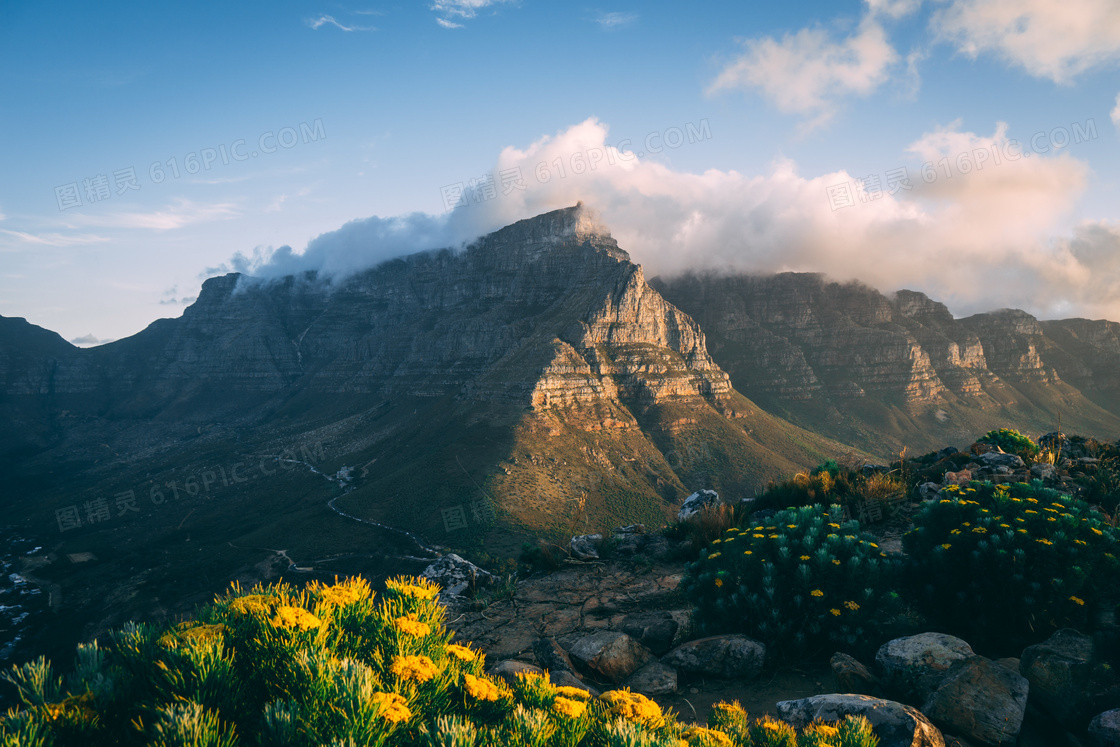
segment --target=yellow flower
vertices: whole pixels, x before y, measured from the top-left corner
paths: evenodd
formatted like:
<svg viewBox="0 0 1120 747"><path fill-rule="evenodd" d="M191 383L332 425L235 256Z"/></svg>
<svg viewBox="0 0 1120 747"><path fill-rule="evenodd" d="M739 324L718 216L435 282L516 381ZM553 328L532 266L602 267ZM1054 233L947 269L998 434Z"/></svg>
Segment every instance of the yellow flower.
<svg viewBox="0 0 1120 747"><path fill-rule="evenodd" d="M841 615L841 611L839 609L833 608L829 610L831 614L835 616L839 616Z"/></svg>
<svg viewBox="0 0 1120 747"><path fill-rule="evenodd" d="M699 726L693 726L686 730L683 735L688 740L687 744L701 745L704 747L734 747L735 743L727 735L720 731Z"/></svg>
<svg viewBox="0 0 1120 747"><path fill-rule="evenodd" d="M751 555L754 553L750 550L746 550L745 552L744 550L744 555Z"/></svg>
<svg viewBox="0 0 1120 747"><path fill-rule="evenodd" d="M856 602L852 601L844 601L844 606L851 611L857 611L860 606Z"/></svg>
<svg viewBox="0 0 1120 747"><path fill-rule="evenodd" d="M590 693L587 691L576 687L568 686L558 686L555 688L557 695L570 699L586 700L590 698Z"/></svg>
<svg viewBox="0 0 1120 747"><path fill-rule="evenodd" d="M479 677L469 674L464 674L464 688L469 695L476 700L492 702L497 701L502 695L502 691L496 683L488 678L484 677Z"/></svg>
<svg viewBox="0 0 1120 747"><path fill-rule="evenodd" d="M795 524L789 524L788 523L787 528L794 529L798 526Z"/></svg>
<svg viewBox="0 0 1120 747"><path fill-rule="evenodd" d="M451 656L462 661L468 662L473 661L477 658L476 652L465 646L454 644L448 644L445 649Z"/></svg>
<svg viewBox="0 0 1120 747"><path fill-rule="evenodd" d="M1015 530L1018 532L1016 533L1028 534L1028 530L1022 528Z"/></svg>
<svg viewBox="0 0 1120 747"><path fill-rule="evenodd" d="M279 628L295 629L304 631L320 627L323 623L319 618L301 607L287 606L282 606L277 609L276 614L272 621L273 626Z"/></svg>
<svg viewBox="0 0 1120 747"><path fill-rule="evenodd" d="M1098 536L1103 536L1103 532L1095 527L1090 527L1091 531Z"/></svg>
<svg viewBox="0 0 1120 747"><path fill-rule="evenodd" d="M1036 539L1036 543L1037 542L1050 546L1053 544L1053 543L1047 539L1041 538L1040 539Z"/></svg>
<svg viewBox="0 0 1120 747"><path fill-rule="evenodd" d="M320 601L338 607L343 607L372 596L366 580L359 577L355 577L343 582L338 582L331 586L318 587L317 590Z"/></svg>
<svg viewBox="0 0 1120 747"><path fill-rule="evenodd" d="M717 538L717 539L712 540L711 544L719 544L723 541L722 540Z"/></svg>
<svg viewBox="0 0 1120 747"><path fill-rule="evenodd" d="M825 740L830 740L836 738L839 734L839 730L837 727L822 723L814 723L805 728L804 733L808 735L813 735ZM823 744L830 744L828 741Z"/></svg>
<svg viewBox="0 0 1120 747"><path fill-rule="evenodd" d="M421 655L398 656L394 657L389 671L399 679L421 683L429 681L437 675L439 670L429 657Z"/></svg>
<svg viewBox="0 0 1120 747"><path fill-rule="evenodd" d="M832 562L835 565L841 565L841 561L837 559L833 559Z"/></svg>
<svg viewBox="0 0 1120 747"><path fill-rule="evenodd" d="M951 548L951 544L949 543L945 543L941 545L942 549L947 550Z"/></svg>
<svg viewBox="0 0 1120 747"><path fill-rule="evenodd" d="M708 556L708 560L713 560L721 556L721 552L717 552Z"/></svg>
<svg viewBox="0 0 1120 747"><path fill-rule="evenodd" d="M987 532L987 529L983 527L976 527L972 529L973 534L974 533L980 533L982 534Z"/></svg>
<svg viewBox="0 0 1120 747"><path fill-rule="evenodd" d="M574 719L580 718L584 713L587 707L586 702L569 699L562 697L557 697L554 701L552 706L553 710L567 718Z"/></svg>
<svg viewBox="0 0 1120 747"><path fill-rule="evenodd" d="M1026 514L1038 515L1038 512L1033 510L1028 509L1023 512Z"/></svg>
<svg viewBox="0 0 1120 747"><path fill-rule="evenodd" d="M661 710L657 703L639 693L635 693L625 689L606 692L599 698L607 705L610 717L620 717L648 725L659 723L663 718Z"/></svg>
<svg viewBox="0 0 1120 747"><path fill-rule="evenodd" d="M438 595L440 590L439 586L426 579L420 578L401 577L386 581L386 592L394 596L412 598L423 601L435 599Z"/></svg>
<svg viewBox="0 0 1120 747"><path fill-rule="evenodd" d="M810 592L812 597L823 597L824 595L823 591L819 589L815 589Z"/></svg>
<svg viewBox="0 0 1120 747"><path fill-rule="evenodd" d="M718 587L722 587L723 583L722 579L718 577L715 581L715 585Z"/></svg>
<svg viewBox="0 0 1120 747"><path fill-rule="evenodd" d="M413 717L404 697L396 693L377 692L371 696L371 700L380 707L377 714L391 723L395 724L407 721Z"/></svg>
<svg viewBox="0 0 1120 747"><path fill-rule="evenodd" d="M431 631L430 625L417 620L414 613L404 617L399 617L394 620L394 627L401 632L405 634L417 637L423 637L429 635Z"/></svg>
<svg viewBox="0 0 1120 747"><path fill-rule="evenodd" d="M240 597L232 601L228 606L228 610L243 615L260 615L262 616L270 614L278 601L274 598L269 596L252 594Z"/></svg>
<svg viewBox="0 0 1120 747"><path fill-rule="evenodd" d="M1081 599L1075 596L1072 596L1068 599L1080 606L1084 606L1085 602Z"/></svg>
<svg viewBox="0 0 1120 747"><path fill-rule="evenodd" d="M802 561L807 561L811 559L809 555L803 555L798 558Z"/></svg>

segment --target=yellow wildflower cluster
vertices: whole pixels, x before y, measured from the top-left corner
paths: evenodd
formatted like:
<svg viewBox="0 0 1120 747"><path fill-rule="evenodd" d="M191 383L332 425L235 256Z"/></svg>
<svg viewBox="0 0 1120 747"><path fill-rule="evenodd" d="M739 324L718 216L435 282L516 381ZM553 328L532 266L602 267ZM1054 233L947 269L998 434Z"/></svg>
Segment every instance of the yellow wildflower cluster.
<svg viewBox="0 0 1120 747"><path fill-rule="evenodd" d="M559 686L554 689L558 695L569 699L586 700L590 698L590 692L587 691L580 688L569 686Z"/></svg>
<svg viewBox="0 0 1120 747"><path fill-rule="evenodd" d="M816 597L822 597L824 596L824 592L820 589L815 589L810 592L811 596Z"/></svg>
<svg viewBox="0 0 1120 747"><path fill-rule="evenodd" d="M182 623L176 629L165 634L159 639L160 644L167 647L172 647L181 643L188 644L194 644L220 640L225 631L225 624L203 625L192 623Z"/></svg>
<svg viewBox="0 0 1120 747"><path fill-rule="evenodd" d="M323 621L302 607L286 606L281 606L276 609L276 614L272 621L273 627L305 631L320 627Z"/></svg>
<svg viewBox="0 0 1120 747"><path fill-rule="evenodd" d="M474 661L477 657L476 652L468 647L456 644L447 644L446 650L450 656L459 660L467 662Z"/></svg>
<svg viewBox="0 0 1120 747"><path fill-rule="evenodd" d="M371 597L373 593L369 588L368 583L364 578L354 577L345 581L329 586L312 587L317 593L320 602L337 607L343 607Z"/></svg>
<svg viewBox="0 0 1120 747"><path fill-rule="evenodd" d="M413 580L403 579L393 579L386 582L386 592L395 596L407 597L423 601L428 601L436 598L440 590L439 586L425 579L418 578Z"/></svg>
<svg viewBox="0 0 1120 747"><path fill-rule="evenodd" d="M852 601L845 601L843 606L852 611L857 611L860 607L856 602Z"/></svg>
<svg viewBox="0 0 1120 747"><path fill-rule="evenodd" d="M601 699L607 706L611 716L620 717L647 725L657 724L663 718L661 710L657 703L639 693L630 692L627 688L608 692L602 695Z"/></svg>
<svg viewBox="0 0 1120 747"><path fill-rule="evenodd" d="M429 657L422 655L395 656L389 670L393 675L402 680L423 683L432 679L437 675L439 670Z"/></svg>
<svg viewBox="0 0 1120 747"><path fill-rule="evenodd" d="M275 598L265 595L253 594L240 597L232 601L229 605L228 610L235 613L245 615L255 615L266 616L272 613L273 608L276 603Z"/></svg>
<svg viewBox="0 0 1120 747"><path fill-rule="evenodd" d="M586 710L587 706L586 702L571 699L563 697L557 697L554 701L552 706L553 710L565 717L571 719L577 719L581 717Z"/></svg>
<svg viewBox="0 0 1120 747"><path fill-rule="evenodd" d="M415 613L402 617L396 618L393 622L394 627L402 633L416 637L423 637L429 635L431 631L430 625L418 620Z"/></svg>
<svg viewBox="0 0 1120 747"><path fill-rule="evenodd" d="M735 743L727 735L720 731L698 726L694 726L685 731L683 735L690 745L697 745L703 747L734 747Z"/></svg>
<svg viewBox="0 0 1120 747"><path fill-rule="evenodd" d="M476 700L491 702L499 700L503 694L503 690L493 681L485 677L480 677L469 674L464 674L464 689L470 696Z"/></svg>
<svg viewBox="0 0 1120 747"><path fill-rule="evenodd" d="M378 715L393 724L402 723L412 718L412 713L407 706L407 702L404 697L396 693L379 692L372 694L371 699L379 708Z"/></svg>

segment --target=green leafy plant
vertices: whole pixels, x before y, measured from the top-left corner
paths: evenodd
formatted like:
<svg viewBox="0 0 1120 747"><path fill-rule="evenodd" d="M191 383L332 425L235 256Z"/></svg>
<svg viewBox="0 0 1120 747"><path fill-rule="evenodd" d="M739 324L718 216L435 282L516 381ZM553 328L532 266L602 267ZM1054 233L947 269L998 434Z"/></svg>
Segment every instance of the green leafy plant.
<svg viewBox="0 0 1120 747"><path fill-rule="evenodd" d="M858 522L841 520L841 508L834 504L828 511L817 505L782 511L765 521L730 529L703 552L701 559L688 565L683 587L696 607L695 622L705 633L742 632L764 641L777 658L809 655L827 644L855 648L876 640L896 609L897 595L892 592L897 565L882 552L872 536L861 532Z"/></svg>
<svg viewBox="0 0 1120 747"><path fill-rule="evenodd" d="M990 644L1016 651L1028 642L1044 639L1055 629L1067 626L1089 631L1102 605L1115 603L1120 534L1104 522L1083 502L1037 484L997 485L975 482L966 487L949 486L942 490L941 500L928 502L915 518L915 528L902 539L910 558L906 573L917 602L932 619L975 644Z"/></svg>
<svg viewBox="0 0 1120 747"><path fill-rule="evenodd" d="M1028 461L1034 460L1040 453L1040 448L1032 439L1016 430L1004 428L990 431L976 442L995 446L1008 453L1015 454Z"/></svg>

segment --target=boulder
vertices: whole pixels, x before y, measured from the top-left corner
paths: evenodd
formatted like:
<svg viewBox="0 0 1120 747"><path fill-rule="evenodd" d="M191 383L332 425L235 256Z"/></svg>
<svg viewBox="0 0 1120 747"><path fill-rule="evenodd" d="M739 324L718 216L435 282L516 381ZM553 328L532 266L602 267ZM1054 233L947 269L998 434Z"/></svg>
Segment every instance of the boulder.
<svg viewBox="0 0 1120 747"><path fill-rule="evenodd" d="M838 652L833 655L830 661L830 665L841 692L879 696L882 692L882 682L858 660L846 654Z"/></svg>
<svg viewBox="0 0 1120 747"><path fill-rule="evenodd" d="M1036 464L1031 466L1030 471L1031 476L1043 480L1049 480L1056 477L1056 469L1053 465L1045 464Z"/></svg>
<svg viewBox="0 0 1120 747"><path fill-rule="evenodd" d="M1027 647L1020 656L1020 672L1030 683L1030 699L1060 723L1069 727L1081 725L1089 716L1088 689L1094 652L1092 639L1072 629L1060 629L1045 642Z"/></svg>
<svg viewBox="0 0 1120 747"><path fill-rule="evenodd" d="M919 486L918 489L919 496L924 500L930 500L935 498L939 495L941 488L940 484L931 481L927 481Z"/></svg>
<svg viewBox="0 0 1120 747"><path fill-rule="evenodd" d="M572 687L580 689L590 693L594 697L601 695L600 691L588 685L581 680L573 673L565 670L549 671L549 679L552 684L558 687Z"/></svg>
<svg viewBox="0 0 1120 747"><path fill-rule="evenodd" d="M1004 657L996 660L996 663L1009 669L1016 673L1020 673L1020 659L1013 657Z"/></svg>
<svg viewBox="0 0 1120 747"><path fill-rule="evenodd" d="M983 657L978 656L954 662L936 691L929 696L922 708L922 712L941 729L961 735L973 742L994 746L1015 744L1021 727L1026 707L1029 687L1028 681L1018 673Z"/></svg>
<svg viewBox="0 0 1120 747"><path fill-rule="evenodd" d="M562 671L574 672L575 669L567 653L554 638L541 638L533 643L532 650L539 666L551 672Z"/></svg>
<svg viewBox="0 0 1120 747"><path fill-rule="evenodd" d="M777 716L800 730L817 719L827 722L838 721L849 715L866 717L871 724L879 741L879 747L945 747L945 741L940 731L917 709L897 702L855 694L825 694L797 700L777 702Z"/></svg>
<svg viewBox="0 0 1120 747"><path fill-rule="evenodd" d="M1093 747L1120 747L1120 709L1114 709L1099 714L1092 719L1088 728L1090 743Z"/></svg>
<svg viewBox="0 0 1120 747"><path fill-rule="evenodd" d="M712 490L702 489L688 496L683 502L678 514L678 521L682 522L691 518L700 512L703 508L719 506L722 502L716 491Z"/></svg>
<svg viewBox="0 0 1120 747"><path fill-rule="evenodd" d="M668 540L660 532L647 532L645 526L641 524L635 524L614 529L611 535L614 553L618 555L627 555L646 554L659 559L671 554L672 548Z"/></svg>
<svg viewBox="0 0 1120 747"><path fill-rule="evenodd" d="M916 702L922 702L938 688L952 664L956 661L976 656L968 643L958 638L938 633L929 632L896 639L883 645L876 654L876 661L882 672L885 686L905 697L914 697Z"/></svg>
<svg viewBox="0 0 1120 747"><path fill-rule="evenodd" d="M517 675L523 673L528 673L541 674L542 670L538 667L518 660L506 660L499 662L489 669L489 674L493 677L499 678L511 685L515 684Z"/></svg>
<svg viewBox="0 0 1120 747"><path fill-rule="evenodd" d="M498 581L497 577L453 553L448 553L426 567L420 575L440 585L446 594L459 595L472 588L490 585Z"/></svg>
<svg viewBox="0 0 1120 747"><path fill-rule="evenodd" d="M943 735L944 737L946 747L973 747L970 743L959 737L946 735Z"/></svg>
<svg viewBox="0 0 1120 747"><path fill-rule="evenodd" d="M599 544L603 539L601 534L591 534L589 535L582 535L573 537L570 542L570 552L573 557L579 560L599 559Z"/></svg>
<svg viewBox="0 0 1120 747"><path fill-rule="evenodd" d="M650 651L626 634L618 631L603 630L592 633L575 633L562 637L561 642L566 648L572 660L587 671L602 676L615 683L621 682L653 658Z"/></svg>
<svg viewBox="0 0 1120 747"><path fill-rule="evenodd" d="M631 614L626 616L616 627L630 636L659 656L663 655L671 649L676 638L680 627L678 621L670 611L651 611Z"/></svg>
<svg viewBox="0 0 1120 747"><path fill-rule="evenodd" d="M678 679L676 669L658 661L651 661L632 674L624 684L628 689L647 695L673 694L677 688Z"/></svg>
<svg viewBox="0 0 1120 747"><path fill-rule="evenodd" d="M1026 466L1022 458L1015 454L1010 454L998 451L991 451L977 456L975 460L988 467L1006 467L1012 470L1025 468Z"/></svg>
<svg viewBox="0 0 1120 747"><path fill-rule="evenodd" d="M729 678L753 678L760 672L765 661L766 649L765 645L743 635L720 635L695 640L682 644L662 657L662 662L687 673Z"/></svg>

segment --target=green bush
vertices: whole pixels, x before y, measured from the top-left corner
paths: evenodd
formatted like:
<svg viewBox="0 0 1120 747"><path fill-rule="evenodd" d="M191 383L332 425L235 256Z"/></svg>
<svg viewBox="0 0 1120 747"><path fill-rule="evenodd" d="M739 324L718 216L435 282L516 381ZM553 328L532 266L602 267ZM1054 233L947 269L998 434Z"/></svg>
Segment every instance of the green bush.
<svg viewBox="0 0 1120 747"><path fill-rule="evenodd" d="M1026 460L1032 460L1040 454L1040 447L1031 439L1016 430L1004 428L990 431L976 442L995 446L1007 453L1015 454Z"/></svg>
<svg viewBox="0 0 1120 747"><path fill-rule="evenodd" d="M834 734L829 747L866 747L874 737L867 722L849 718L835 726L814 724L798 737L788 725L766 719L752 723L741 735L683 725L648 698L622 689L593 698L582 689L554 686L539 674L520 675L512 686L484 674L484 655L467 645L452 644L436 596L439 588L419 578L392 579L378 602L363 579L355 579L296 591L285 585L257 587L247 594L236 589L202 610L198 620L167 628L130 624L111 635L109 646L80 645L74 672L60 678L43 658L10 670L3 677L16 688L21 706L0 718L0 744L24 747L135 745L182 747L393 745L403 747L702 747L822 747L820 733Z"/></svg>
<svg viewBox="0 0 1120 747"><path fill-rule="evenodd" d="M1091 631L1097 613L1106 603L1115 603L1120 533L1097 518L1086 503L1035 484L996 485L974 482L969 487L947 486L940 500L927 502L915 519L915 528L902 538L910 558L906 572L912 589L927 615L946 629L976 644L989 644L1016 651L1025 643L1043 639L1061 626Z"/></svg>
<svg viewBox="0 0 1120 747"><path fill-rule="evenodd" d="M696 607L696 623L704 633L742 632L767 643L771 655L780 658L808 655L826 645L854 648L873 643L896 609L897 595L891 591L897 564L882 553L871 535L861 533L858 522L841 520L841 508L834 504L827 513L820 505L782 511L761 524L729 529L721 539L714 541L697 562L688 565L683 587Z"/></svg>

